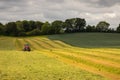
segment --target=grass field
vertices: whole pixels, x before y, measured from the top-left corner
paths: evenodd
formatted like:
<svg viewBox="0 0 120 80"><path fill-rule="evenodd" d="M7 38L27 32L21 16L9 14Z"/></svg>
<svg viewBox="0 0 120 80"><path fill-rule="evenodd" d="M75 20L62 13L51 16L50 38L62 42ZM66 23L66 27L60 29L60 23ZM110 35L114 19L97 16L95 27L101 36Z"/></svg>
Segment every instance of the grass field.
<svg viewBox="0 0 120 80"><path fill-rule="evenodd" d="M91 34L85 33L76 33L74 34L55 35L43 36L34 37L20 38L4 37L0 37L0 80L120 80L120 39L119 34L109 34L89 33ZM33 51L29 52L25 52L21 51L25 43L29 43Z"/></svg>
<svg viewBox="0 0 120 80"><path fill-rule="evenodd" d="M120 34L118 33L119 34L115 33L117 34L109 33L74 33L70 34L59 35L47 36L51 39L55 39L63 41L74 46L85 48L120 48Z"/></svg>

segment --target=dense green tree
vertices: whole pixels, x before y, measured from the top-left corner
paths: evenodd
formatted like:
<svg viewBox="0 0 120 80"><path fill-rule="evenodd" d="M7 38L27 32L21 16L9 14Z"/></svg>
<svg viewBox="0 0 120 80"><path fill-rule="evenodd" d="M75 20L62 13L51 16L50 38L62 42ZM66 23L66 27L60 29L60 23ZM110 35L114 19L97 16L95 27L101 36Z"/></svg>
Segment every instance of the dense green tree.
<svg viewBox="0 0 120 80"><path fill-rule="evenodd" d="M28 32L32 30L31 26L29 25L29 21L25 20L23 21L22 22L23 27L26 33L27 32Z"/></svg>
<svg viewBox="0 0 120 80"><path fill-rule="evenodd" d="M117 28L117 32L119 32L120 34L120 23L119 26Z"/></svg>
<svg viewBox="0 0 120 80"><path fill-rule="evenodd" d="M41 30L42 26L44 23L39 21L36 21L35 24L36 28L40 30Z"/></svg>
<svg viewBox="0 0 120 80"><path fill-rule="evenodd" d="M86 22L85 19L77 18L70 18L72 19L68 19L64 22L67 24L67 31L70 32L83 31L85 26L86 26Z"/></svg>
<svg viewBox="0 0 120 80"><path fill-rule="evenodd" d="M77 18L76 19L76 25L75 26L77 30L82 31L83 31L85 26L86 26L86 23L85 19Z"/></svg>
<svg viewBox="0 0 120 80"><path fill-rule="evenodd" d="M67 28L74 28L74 19L66 19L65 22L67 26Z"/></svg>
<svg viewBox="0 0 120 80"><path fill-rule="evenodd" d="M35 21L31 20L30 22L29 20L29 31L31 31L35 29L36 29Z"/></svg>
<svg viewBox="0 0 120 80"><path fill-rule="evenodd" d="M22 21L16 21L16 25L19 32L24 32L25 31L23 25Z"/></svg>
<svg viewBox="0 0 120 80"><path fill-rule="evenodd" d="M73 27L72 24L73 24L71 19L67 19L64 24L65 28L66 28L65 32L72 32L73 31Z"/></svg>
<svg viewBox="0 0 120 80"><path fill-rule="evenodd" d="M10 22L6 24L4 28L5 34L6 35L17 36L18 35L18 31L17 26L15 22Z"/></svg>
<svg viewBox="0 0 120 80"><path fill-rule="evenodd" d="M95 26L88 25L87 27L86 25L86 31L89 32L95 32L96 30Z"/></svg>
<svg viewBox="0 0 120 80"><path fill-rule="evenodd" d="M102 21L97 24L95 28L95 26L91 26L91 25L86 26L86 22L85 19L79 18L73 18L69 19L66 19L65 22L63 22L59 20L54 21L50 24L49 22L45 22L45 23L38 21L32 21L34 20L28 21L27 20L21 21L12 22L6 23L4 26L1 22L0 25L0 35L5 34L3 35L18 36L25 36L29 35L27 36L34 35L49 34L55 34L69 32L81 32L85 30L87 32L97 32L95 31L99 32L97 31L102 32L115 32L115 30L111 28L109 28L110 24L105 21ZM118 32L120 32L120 23L116 30Z"/></svg>
<svg viewBox="0 0 120 80"><path fill-rule="evenodd" d="M3 25L0 21L0 27L2 25L3 27Z"/></svg>
<svg viewBox="0 0 120 80"><path fill-rule="evenodd" d="M60 33L60 29L61 30L63 26L63 22L59 20L55 20L57 21L52 22L51 26L50 31L51 34L55 34Z"/></svg>
<svg viewBox="0 0 120 80"><path fill-rule="evenodd" d="M29 32L27 32L27 35L30 36L40 35L41 33L39 29L35 29Z"/></svg>
<svg viewBox="0 0 120 80"><path fill-rule="evenodd" d="M3 30L4 26L1 22L0 25L0 35L4 34L3 33Z"/></svg>
<svg viewBox="0 0 120 80"><path fill-rule="evenodd" d="M110 25L108 22L104 21L101 21L97 24L96 29L97 31L102 32L107 32Z"/></svg>
<svg viewBox="0 0 120 80"><path fill-rule="evenodd" d="M114 28L108 28L108 31L107 32L111 33L115 33L116 32Z"/></svg>
<svg viewBox="0 0 120 80"><path fill-rule="evenodd" d="M16 23L18 31L18 36L25 36L26 35L23 25L22 21L16 21Z"/></svg>
<svg viewBox="0 0 120 80"><path fill-rule="evenodd" d="M42 26L41 31L42 34L49 34L50 30L50 26L51 26L49 22L45 22Z"/></svg>

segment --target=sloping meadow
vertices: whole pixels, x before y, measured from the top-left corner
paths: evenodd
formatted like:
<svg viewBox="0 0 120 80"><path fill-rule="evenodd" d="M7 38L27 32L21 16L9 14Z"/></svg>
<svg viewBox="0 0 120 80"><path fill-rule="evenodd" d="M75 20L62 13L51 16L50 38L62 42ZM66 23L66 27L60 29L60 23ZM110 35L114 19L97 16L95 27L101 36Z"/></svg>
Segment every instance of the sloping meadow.
<svg viewBox="0 0 120 80"><path fill-rule="evenodd" d="M40 36L36 37L18 38L5 37L1 37L0 40L0 80L8 79L17 80L15 79L20 80L24 79L29 80L55 80L110 80L118 80L120 79L119 74L120 76L120 50L117 48L83 48L72 46L63 42L64 41L57 40L53 40L46 37L38 37ZM25 43L28 43L30 46L32 51L28 52L22 51L23 48Z"/></svg>

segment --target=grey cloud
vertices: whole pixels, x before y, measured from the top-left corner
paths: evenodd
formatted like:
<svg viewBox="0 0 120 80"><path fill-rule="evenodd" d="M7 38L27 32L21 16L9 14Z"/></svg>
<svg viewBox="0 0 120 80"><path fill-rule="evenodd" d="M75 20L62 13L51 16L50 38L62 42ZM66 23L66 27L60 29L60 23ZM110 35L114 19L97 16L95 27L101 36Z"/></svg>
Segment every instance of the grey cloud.
<svg viewBox="0 0 120 80"><path fill-rule="evenodd" d="M63 0L45 0L52 3L63 3L65 1Z"/></svg>
<svg viewBox="0 0 120 80"><path fill-rule="evenodd" d="M80 0L78 1L82 2L80 1L88 3L91 5L96 6L98 6L101 7L99 6L104 7L108 7L113 6L117 4L120 4L120 0Z"/></svg>
<svg viewBox="0 0 120 80"><path fill-rule="evenodd" d="M116 4L120 4L120 0L99 0L98 4L104 6L114 6Z"/></svg>
<svg viewBox="0 0 120 80"><path fill-rule="evenodd" d="M16 0L1 0L3 1L0 0L0 10L8 11L7 10L9 11L11 8L16 7L23 8L21 7L26 7L27 3L26 5L27 2L23 0L19 0L15 1Z"/></svg>
<svg viewBox="0 0 120 80"><path fill-rule="evenodd" d="M99 21L104 20L109 21L113 26L117 26L115 25L119 24L120 10L120 4L119 6L120 1L118 0L0 0L0 22L6 22L20 20L25 20L23 19L30 20L34 20L49 21L60 20L64 20L68 18L78 17L85 18L88 24L92 24L96 25ZM104 16L105 14L109 14L105 17Z"/></svg>

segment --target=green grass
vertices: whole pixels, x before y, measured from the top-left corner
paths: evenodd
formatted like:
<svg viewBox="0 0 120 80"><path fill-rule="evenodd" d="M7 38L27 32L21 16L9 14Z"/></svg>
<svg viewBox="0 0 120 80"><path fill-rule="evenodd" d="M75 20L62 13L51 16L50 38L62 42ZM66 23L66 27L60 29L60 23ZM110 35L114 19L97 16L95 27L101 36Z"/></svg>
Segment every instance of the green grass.
<svg viewBox="0 0 120 80"><path fill-rule="evenodd" d="M14 44L15 46L14 42L14 38L8 37L0 37L0 50L15 50L15 47Z"/></svg>
<svg viewBox="0 0 120 80"><path fill-rule="evenodd" d="M36 51L30 52L14 51L0 51L0 55L3 57L0 57L0 80L108 80L98 75L90 73L86 71L82 70L78 68L73 67L69 65L59 61L53 58L49 57L45 55L40 52Z"/></svg>
<svg viewBox="0 0 120 80"><path fill-rule="evenodd" d="M119 74L120 76L120 40L119 36L120 34L102 33L75 33L73 34L50 35L48 36L26 37L22 38L8 37L0 37L0 80L109 80L107 79L114 80L118 80L120 79ZM25 43L29 43L32 50L31 52L27 52L21 51ZM65 44L68 43L70 44Z"/></svg>
<svg viewBox="0 0 120 80"><path fill-rule="evenodd" d="M120 34L114 33L71 33L73 34L68 34L54 35L50 36L52 35L48 35L48 38L55 40L60 40L72 45L73 46L81 47L86 48L120 48Z"/></svg>
<svg viewBox="0 0 120 80"><path fill-rule="evenodd" d="M102 63L102 65L98 63L92 61L82 58L82 56L78 57L79 56L75 57L72 55L66 55L66 53L61 54L61 52L57 52L59 51L55 52L55 54L56 54L69 59L72 60L73 60L79 63L85 64L91 66L92 65L94 67L98 67L96 68L101 69L109 72L114 73L119 75L120 73L120 67L119 69L117 68L106 65L103 65Z"/></svg>

